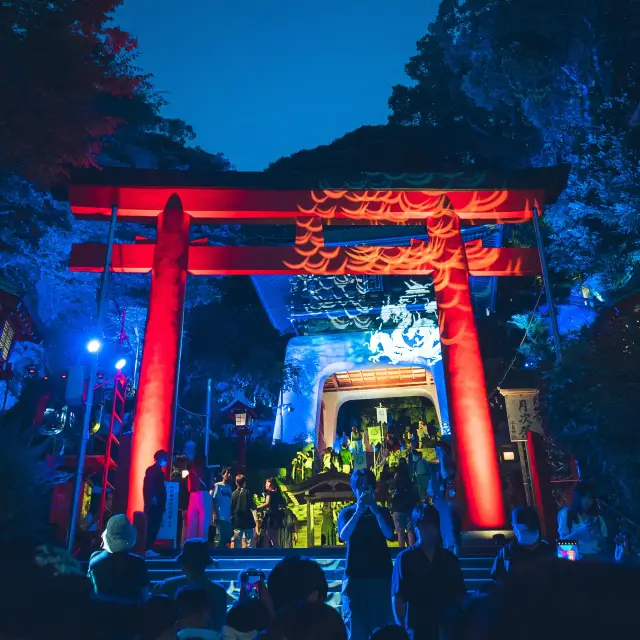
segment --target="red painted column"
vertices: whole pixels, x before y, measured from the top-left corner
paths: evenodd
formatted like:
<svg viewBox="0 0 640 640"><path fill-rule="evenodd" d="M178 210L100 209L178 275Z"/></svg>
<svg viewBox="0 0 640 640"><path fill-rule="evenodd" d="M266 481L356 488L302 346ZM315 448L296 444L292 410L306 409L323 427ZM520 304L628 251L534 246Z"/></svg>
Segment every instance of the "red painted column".
<svg viewBox="0 0 640 640"><path fill-rule="evenodd" d="M174 194L169 199L163 212L159 215L153 263L147 322L141 366L132 447L128 508L129 517L143 508L143 481L146 468L154 463L154 453L162 448L171 453L172 448L179 368L188 259L190 216L184 212L179 197Z"/></svg>
<svg viewBox="0 0 640 640"><path fill-rule="evenodd" d="M466 500L466 522L469 529L486 529L501 528L505 523L503 502L494 435L490 415L483 366L472 305L466 256L460 229L460 221L455 212L447 209L428 219L427 225L430 238L429 251L433 253L433 263L438 265L434 280L444 368L457 468Z"/></svg>

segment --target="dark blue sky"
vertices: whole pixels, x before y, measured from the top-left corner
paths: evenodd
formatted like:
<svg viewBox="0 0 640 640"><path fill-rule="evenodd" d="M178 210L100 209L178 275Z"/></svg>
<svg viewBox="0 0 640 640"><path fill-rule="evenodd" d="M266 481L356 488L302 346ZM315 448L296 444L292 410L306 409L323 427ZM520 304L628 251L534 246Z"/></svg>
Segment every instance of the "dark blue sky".
<svg viewBox="0 0 640 640"><path fill-rule="evenodd" d="M118 24L138 38L141 67L154 75L154 84L171 103L164 115L182 118L194 126L198 135L196 143L211 152L221 151L241 170L261 170L270 162L304 148L326 144L361 125L385 123L388 113L387 101L393 85L405 81L404 67L435 14L439 0L245 0L127 0L116 16Z"/></svg>

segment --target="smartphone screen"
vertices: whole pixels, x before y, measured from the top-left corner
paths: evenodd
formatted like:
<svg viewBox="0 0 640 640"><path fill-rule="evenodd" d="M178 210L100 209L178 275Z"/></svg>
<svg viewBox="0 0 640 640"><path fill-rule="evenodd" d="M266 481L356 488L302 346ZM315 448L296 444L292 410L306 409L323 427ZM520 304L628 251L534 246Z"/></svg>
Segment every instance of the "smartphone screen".
<svg viewBox="0 0 640 640"><path fill-rule="evenodd" d="M578 545L577 541L558 541L557 546L557 557L561 559L573 561L579 560Z"/></svg>
<svg viewBox="0 0 640 640"><path fill-rule="evenodd" d="M247 574L244 586L245 595L250 599L259 599L260 595L260 587L261 575L257 573L255 574Z"/></svg>

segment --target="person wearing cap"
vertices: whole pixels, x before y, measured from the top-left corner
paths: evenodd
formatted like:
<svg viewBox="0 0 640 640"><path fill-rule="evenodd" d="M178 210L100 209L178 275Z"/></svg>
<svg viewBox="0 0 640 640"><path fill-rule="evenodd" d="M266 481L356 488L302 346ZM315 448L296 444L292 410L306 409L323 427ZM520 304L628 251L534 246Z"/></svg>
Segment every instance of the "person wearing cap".
<svg viewBox="0 0 640 640"><path fill-rule="evenodd" d="M538 515L534 508L527 506L515 508L512 513L512 526L516 539L501 548L495 559L491 574L494 581L501 582L507 575L515 569L520 570L546 558L551 558L555 556L555 549L541 538L540 523Z"/></svg>
<svg viewBox="0 0 640 640"><path fill-rule="evenodd" d="M97 595L128 601L139 602L145 601L149 594L149 578L144 558L132 553L131 550L135 545L137 538L137 530L123 513L111 517L102 536L103 542L103 550L95 552L90 559L88 573Z"/></svg>
<svg viewBox="0 0 640 640"><path fill-rule="evenodd" d="M154 455L154 464L146 469L143 486L144 512L147 516L146 558L154 558L160 555L153 550L161 525L166 506L167 494L165 483L165 474L164 470L169 464L169 454L164 450L159 450Z"/></svg>
<svg viewBox="0 0 640 640"><path fill-rule="evenodd" d="M153 595L166 595L173 599L178 591L184 587L207 590L210 600L210 621L209 628L214 631L222 632L227 612L227 607L230 602L225 588L220 584L208 578L206 574L207 569L213 565L213 561L209 554L208 543L202 539L187 539L184 544L182 551L176 559L182 570L183 575L168 579L157 584L153 590Z"/></svg>
<svg viewBox="0 0 640 640"><path fill-rule="evenodd" d="M448 637L453 626L453 622L460 611L466 595L466 589L461 568L457 557L451 552L443 548L440 532L440 519L438 511L435 507L423 503L414 509L412 515L413 526L417 536L417 543L399 554L394 567L391 592L394 614L397 624L405 628L412 640L438 640L442 637Z"/></svg>

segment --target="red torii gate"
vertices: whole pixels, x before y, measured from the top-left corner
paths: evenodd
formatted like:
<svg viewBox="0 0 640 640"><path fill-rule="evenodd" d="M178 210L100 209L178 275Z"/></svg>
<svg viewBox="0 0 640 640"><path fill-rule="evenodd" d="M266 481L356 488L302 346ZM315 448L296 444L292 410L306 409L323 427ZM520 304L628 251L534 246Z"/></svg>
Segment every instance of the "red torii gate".
<svg viewBox="0 0 640 640"><path fill-rule="evenodd" d="M187 275L348 274L433 275L450 416L458 465L467 505L467 517L469 528L498 528L504 524L504 511L495 444L469 287L469 275L499 276L539 274L540 264L537 249L482 248L481 242L464 243L460 230L463 223L521 223L532 219L532 210L554 201L564 186L567 172L563 167L496 176L483 173L389 177L382 174L360 174L349 180L322 181L294 174L276 176L230 172L215 173L202 177L190 172L163 172L123 169L84 173L68 187L72 213L81 219L108 220L115 205L119 221L157 223L157 242L113 246L112 271L123 273L151 273L151 288L133 439L128 508L129 516L141 509L143 476L157 449L172 449L181 339ZM191 224L245 223L296 224L296 240L294 246L244 247L210 246L188 240ZM363 224L404 224L426 222L430 242L412 241L409 247L325 247L322 233L324 225ZM99 244L75 244L72 249L70 270L102 272L107 247Z"/></svg>

